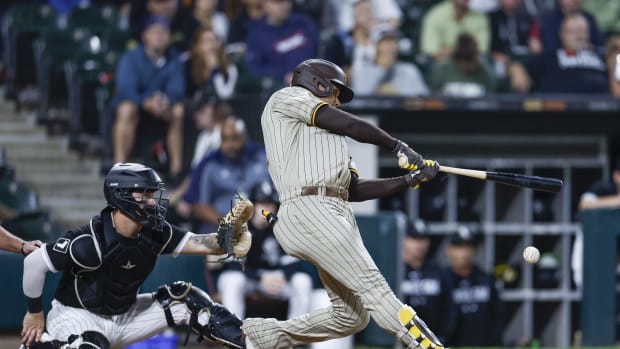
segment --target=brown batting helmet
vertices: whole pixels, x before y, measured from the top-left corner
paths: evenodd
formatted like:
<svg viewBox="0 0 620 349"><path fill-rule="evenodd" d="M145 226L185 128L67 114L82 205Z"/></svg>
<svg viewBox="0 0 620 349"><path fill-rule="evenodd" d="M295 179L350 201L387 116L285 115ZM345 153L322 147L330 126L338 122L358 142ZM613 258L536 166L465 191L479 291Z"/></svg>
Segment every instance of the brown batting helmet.
<svg viewBox="0 0 620 349"><path fill-rule="evenodd" d="M333 94L333 89L332 84L336 85L340 90L339 99L341 103L346 103L352 100L354 96L353 90L346 85L346 75L340 67L333 63L326 60L318 59L308 59L299 64L294 71L291 84L294 86L300 86L306 88L318 97L326 97Z"/></svg>

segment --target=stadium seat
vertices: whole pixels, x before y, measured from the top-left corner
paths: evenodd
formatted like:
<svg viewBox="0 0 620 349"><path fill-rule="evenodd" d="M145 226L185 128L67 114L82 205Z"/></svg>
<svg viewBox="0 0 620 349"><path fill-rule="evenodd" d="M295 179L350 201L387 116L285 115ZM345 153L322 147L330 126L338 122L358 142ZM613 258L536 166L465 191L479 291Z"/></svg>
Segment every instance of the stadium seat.
<svg viewBox="0 0 620 349"><path fill-rule="evenodd" d="M64 65L67 60L84 53L97 53L101 51L102 47L101 38L85 28L76 28L70 27L66 29L49 30L42 34L40 38L36 40L34 45L37 76L37 85L40 96L40 100L37 114L39 121L47 121L48 117L48 111L51 105L61 103L67 100Z"/></svg>
<svg viewBox="0 0 620 349"><path fill-rule="evenodd" d="M102 34L107 30L114 28L120 28L120 17L118 8L112 5L92 5L87 7L80 7L75 9L69 14L68 25L71 27L87 27L97 34Z"/></svg>
<svg viewBox="0 0 620 349"><path fill-rule="evenodd" d="M7 72L5 93L7 97L12 99L16 97L18 90L29 84L34 84L35 80L35 76L32 68L34 64L32 46L32 42L44 31L50 28L54 28L58 26L58 18L56 13L52 7L46 4L34 3L25 3L21 4L16 4L6 11L2 18L3 59Z"/></svg>
<svg viewBox="0 0 620 349"><path fill-rule="evenodd" d="M74 149L86 152L93 151L88 145L98 146L101 141L100 114L97 105L97 90L101 87L112 83L115 69L122 52L106 50L97 54L83 53L65 62L65 73L67 85L69 117L69 128L70 146Z"/></svg>
<svg viewBox="0 0 620 349"><path fill-rule="evenodd" d="M38 196L35 192L31 190L24 184L9 178L0 180L0 202L2 206L3 218L15 218L19 216L29 214L40 211Z"/></svg>

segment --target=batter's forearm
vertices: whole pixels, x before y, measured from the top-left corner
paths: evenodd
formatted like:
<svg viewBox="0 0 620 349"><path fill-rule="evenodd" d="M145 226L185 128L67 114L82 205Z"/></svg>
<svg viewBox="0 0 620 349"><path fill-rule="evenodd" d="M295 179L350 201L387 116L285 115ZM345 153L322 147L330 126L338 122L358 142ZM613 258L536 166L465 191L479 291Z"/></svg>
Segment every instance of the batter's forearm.
<svg viewBox="0 0 620 349"><path fill-rule="evenodd" d="M380 198L386 197L394 194L408 187L409 185L405 176L400 176L400 177L377 179L358 179L351 183L349 190L349 201L354 202L358 202Z"/></svg>
<svg viewBox="0 0 620 349"><path fill-rule="evenodd" d="M183 254L224 254L225 252L218 243L217 238L217 233L211 233L209 234L196 234L190 237L186 244L181 252Z"/></svg>
<svg viewBox="0 0 620 349"><path fill-rule="evenodd" d="M314 120L315 126L322 128L341 135L347 136L360 142L372 144L383 147L388 150L393 150L399 141L380 128L352 114L327 105L319 107Z"/></svg>

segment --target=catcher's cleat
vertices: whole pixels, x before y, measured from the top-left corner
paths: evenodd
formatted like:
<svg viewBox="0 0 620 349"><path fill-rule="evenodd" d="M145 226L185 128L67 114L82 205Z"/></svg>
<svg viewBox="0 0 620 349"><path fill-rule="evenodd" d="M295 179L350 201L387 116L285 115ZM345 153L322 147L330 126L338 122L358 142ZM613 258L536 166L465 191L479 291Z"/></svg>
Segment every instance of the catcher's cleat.
<svg viewBox="0 0 620 349"><path fill-rule="evenodd" d="M425 323L410 306L406 305L399 310L399 319L401 323L419 344L422 349L444 349L443 345L437 337L428 327Z"/></svg>

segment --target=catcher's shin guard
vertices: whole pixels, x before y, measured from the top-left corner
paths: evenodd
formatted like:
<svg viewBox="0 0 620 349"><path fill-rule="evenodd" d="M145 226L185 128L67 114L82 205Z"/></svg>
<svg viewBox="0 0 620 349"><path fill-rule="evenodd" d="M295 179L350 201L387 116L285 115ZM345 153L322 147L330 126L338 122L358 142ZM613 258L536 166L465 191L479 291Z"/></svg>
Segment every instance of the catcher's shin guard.
<svg viewBox="0 0 620 349"><path fill-rule="evenodd" d="M407 333L411 335L415 341L417 345L423 349L444 349L443 345L437 337L428 327L425 323L410 306L404 305L399 312L399 317L400 323L404 326ZM411 344L405 343L409 345L408 348L411 347Z"/></svg>
<svg viewBox="0 0 620 349"><path fill-rule="evenodd" d="M245 348L245 344L242 337L241 325L242 321L221 305L213 301L207 293L189 283L181 281L177 281L170 285L166 285L160 286L153 296L164 309L167 321L169 326L175 326L170 308L175 302L180 303L184 303L191 313L190 320L188 324L192 330L196 332L199 336L198 341L200 342L205 338L215 342L221 343L229 347L236 348ZM189 332L184 343L186 344L189 337Z"/></svg>

